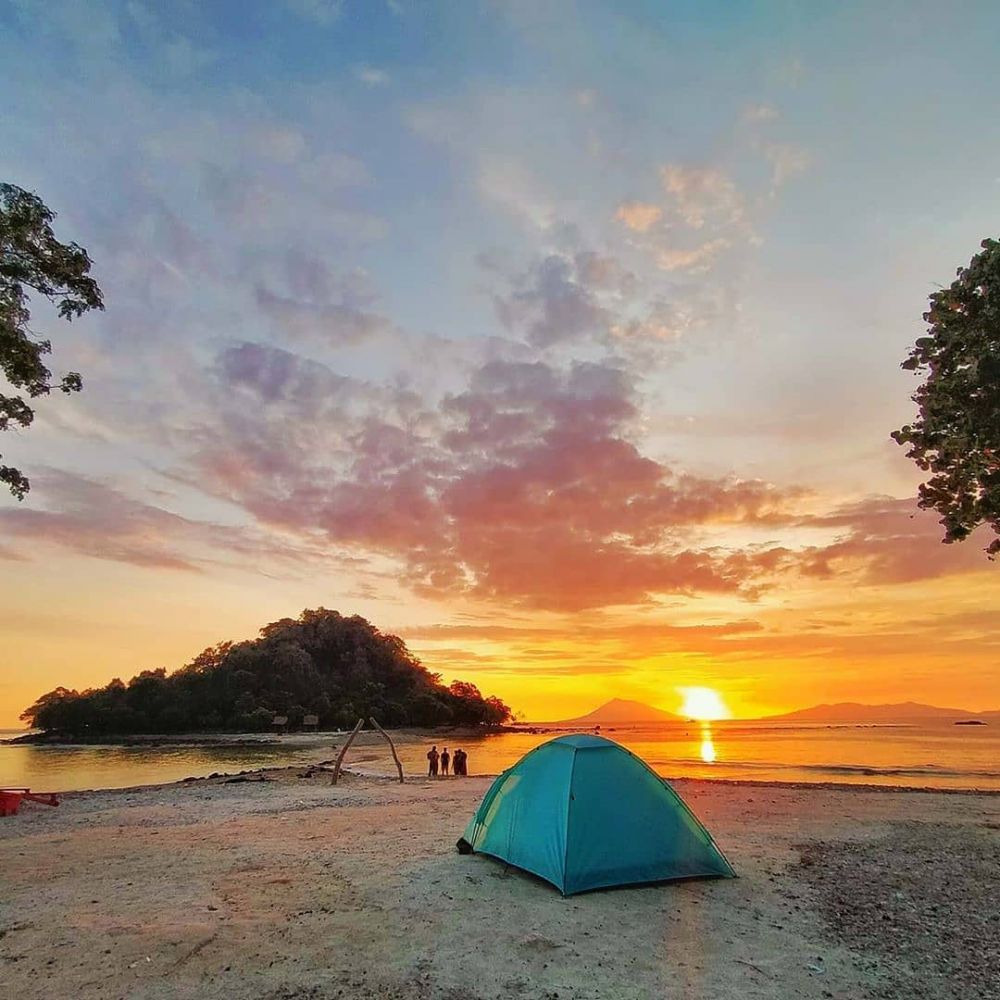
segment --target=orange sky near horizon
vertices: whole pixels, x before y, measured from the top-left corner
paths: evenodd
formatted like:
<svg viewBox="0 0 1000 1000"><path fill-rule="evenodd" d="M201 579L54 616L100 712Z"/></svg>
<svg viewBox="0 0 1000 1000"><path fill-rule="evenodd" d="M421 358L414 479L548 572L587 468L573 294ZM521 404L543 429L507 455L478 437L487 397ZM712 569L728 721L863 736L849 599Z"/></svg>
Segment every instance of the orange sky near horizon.
<svg viewBox="0 0 1000 1000"><path fill-rule="evenodd" d="M264 624L323 605L400 635L429 668L500 696L527 720L573 718L616 696L678 712L684 686L716 689L737 718L839 701L923 702L973 710L1000 709L1000 564L985 559L986 533L946 546L936 516L916 509L921 475L889 435L913 417L917 376L899 367L920 335L927 301L1000 227L1000 130L990 127L1000 86L1000 7L974 3L942 33L886 4L827 5L552 2L186 4L181 18L166 4L51 2L0 6L0 59L7 79L0 178L36 192L56 214L56 236L87 247L108 308L65 323L32 297L31 329L51 340L53 373L81 372L83 392L39 397L31 428L0 435L1 459L32 479L23 504L0 492L0 728L54 686L84 689L155 667L178 668L215 642L253 638Z"/></svg>
<svg viewBox="0 0 1000 1000"><path fill-rule="evenodd" d="M81 689L159 666L175 669L215 642L253 637L260 625L321 603L345 614L360 613L384 629L396 631L430 669L440 672L447 683L456 678L475 682L485 693L498 694L529 722L576 717L613 698L635 699L676 714L683 702L682 686L706 686L717 690L734 717L751 718L836 701L893 702L912 700L977 711L1000 708L997 667L1000 642L992 598L993 569L984 559L980 570L929 581L859 589L839 581L809 590L765 596L757 601L702 601L666 614L659 609L553 614L498 613L469 605L442 622L441 608L401 592L376 600L337 595L337 583L297 582L283 607L270 607L274 581L228 573L222 579L175 574L151 589L147 570L77 558L48 569L8 598L0 617L4 639L4 662L0 672L0 728L19 728L18 714L40 694L60 684ZM323 602L309 600L318 591L330 595Z"/></svg>

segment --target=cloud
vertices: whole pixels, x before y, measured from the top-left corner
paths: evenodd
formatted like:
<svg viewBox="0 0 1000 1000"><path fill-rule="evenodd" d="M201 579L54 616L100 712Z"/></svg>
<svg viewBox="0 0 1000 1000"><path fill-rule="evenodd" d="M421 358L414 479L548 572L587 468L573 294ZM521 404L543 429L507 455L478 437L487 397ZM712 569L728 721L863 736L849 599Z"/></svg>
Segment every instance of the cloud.
<svg viewBox="0 0 1000 1000"><path fill-rule="evenodd" d="M578 674L611 674L634 670L636 662L656 662L665 671L677 668L679 653L685 662L710 661L720 680L727 675L739 684L758 686L761 667L780 662L781 678L787 679L788 670L815 670L816 700L837 698L828 686L839 671L846 698L850 697L851 675L870 675L873 663L902 665L910 681L922 669L936 673L959 660L981 662L988 675L990 659L1000 645L1000 628L988 610L964 614L931 613L914 618L901 611L881 619L858 615L856 605L842 621L827 614L818 619L806 612L776 619L769 613L760 620L744 619L692 625L649 619L622 621L599 613L551 618L546 626L531 624L500 625L488 621L395 628L429 665L434 665L440 644L453 651L444 663L459 663L461 645L473 647L468 664L492 674L514 673L530 661L532 676L558 676Z"/></svg>
<svg viewBox="0 0 1000 1000"><path fill-rule="evenodd" d="M616 211L615 218L634 232L645 233L663 217L663 208L653 204L639 201L627 201L620 204Z"/></svg>
<svg viewBox="0 0 1000 1000"><path fill-rule="evenodd" d="M659 175L665 198L663 206L648 202L629 201L619 204L615 217L637 236L638 242L650 253L658 270L679 274L700 275L714 268L725 252L752 239L752 232L747 219L747 201L727 172L716 166L697 166L669 163L659 168ZM783 169L793 169L790 160Z"/></svg>
<svg viewBox="0 0 1000 1000"><path fill-rule="evenodd" d="M719 164L665 163L657 169L663 194L663 201L626 201L619 204L614 217L631 232L631 244L646 251L658 269L683 279L698 278L712 271L715 285L727 284L734 295L733 268L739 266L739 252L759 242L753 228L754 217L788 180L805 169L811 161L808 152L794 143L765 140L756 126L779 117L772 105L758 103L746 106L740 120L753 126L748 135L735 132L736 145L765 158L771 171L767 189L749 179L740 187L731 171Z"/></svg>
<svg viewBox="0 0 1000 1000"><path fill-rule="evenodd" d="M600 293L622 279L622 273L615 262L592 255L577 255L573 257L553 253L541 261L518 279L514 290L506 296L496 296L494 302L499 320L510 330L523 330L529 342L539 347L545 347L564 341L598 337L609 329L612 316L600 300Z"/></svg>
<svg viewBox="0 0 1000 1000"><path fill-rule="evenodd" d="M428 665L453 670L476 670L494 674L517 673L530 661L532 676L607 675L634 671L636 661L679 653L724 657L761 635L763 628L758 621L747 619L693 625L646 621L621 622L601 619L599 614L559 616L546 625L499 625L486 621L467 624L442 624L394 628Z"/></svg>
<svg viewBox="0 0 1000 1000"><path fill-rule="evenodd" d="M299 173L306 184L317 188L330 187L345 188L367 184L371 177L363 161L355 157L339 151L329 151L314 156L302 165Z"/></svg>
<svg viewBox="0 0 1000 1000"><path fill-rule="evenodd" d="M291 164L302 159L308 152L308 144L303 132L296 128L272 124L266 124L250 130L246 137L247 144L262 158L280 164Z"/></svg>
<svg viewBox="0 0 1000 1000"><path fill-rule="evenodd" d="M743 121L754 123L776 120L780 114L774 106L766 103L753 103L746 106L741 116Z"/></svg>
<svg viewBox="0 0 1000 1000"><path fill-rule="evenodd" d="M295 339L313 339L330 344L344 344L357 343L390 328L386 318L366 311L343 301L318 301L278 295L259 283L254 290L254 300L262 315L268 317L278 331Z"/></svg>
<svg viewBox="0 0 1000 1000"><path fill-rule="evenodd" d="M539 178L526 164L508 154L481 155L477 175L477 187L485 197L500 204L536 228L542 229L551 225L555 211L552 198Z"/></svg>
<svg viewBox="0 0 1000 1000"><path fill-rule="evenodd" d="M330 26L340 19L346 7L346 0L285 0L286 5L290 11L305 20L317 25L324 27Z"/></svg>
<svg viewBox="0 0 1000 1000"><path fill-rule="evenodd" d="M802 82L807 75L806 66L800 57L796 56L787 59L774 69L774 75L777 82L792 89L796 89Z"/></svg>
<svg viewBox="0 0 1000 1000"><path fill-rule="evenodd" d="M637 340L646 341L675 342L680 340L699 323L701 316L685 305L663 299L654 299L644 313L639 316L621 320L612 326L612 334L620 340L631 341Z"/></svg>
<svg viewBox="0 0 1000 1000"><path fill-rule="evenodd" d="M491 360L472 370L466 390L447 395L434 407L409 394L336 376L324 366L263 345L244 344L225 351L217 364L219 417L191 438L198 443L193 479L244 508L262 524L393 558L402 565L402 579L419 594L434 598L461 596L534 608L572 609L648 601L658 594L712 592L753 595L777 566L773 551L696 550L682 532L683 526L767 518L791 496L762 482L703 478L675 472L641 454L628 437L638 413L629 374L607 363L573 363L563 368L541 362Z"/></svg>
<svg viewBox="0 0 1000 1000"><path fill-rule="evenodd" d="M457 168L455 194L461 194L464 179L490 208L500 206L524 227L530 240L563 218L585 218L593 213L586 193L601 190L606 181L607 157L603 151L604 136L595 107L582 105L563 90L554 91L510 84L493 89L474 85L459 94L409 106L405 112L408 125L421 138L443 147ZM566 184L567 169L573 175L573 183Z"/></svg>
<svg viewBox="0 0 1000 1000"><path fill-rule="evenodd" d="M587 621L573 621L573 636L589 640L626 640L649 639L658 643L668 643L673 638L685 639L692 636L724 637L759 632L763 628L758 621L751 619L738 619L715 624L680 625L663 622L631 622L627 623L607 622L592 624ZM405 636L409 639L434 641L456 639L499 642L523 640L536 643L548 639L566 642L567 635L562 622L550 627L535 625L500 625L486 621L473 623L443 623L419 626L403 626L390 630Z"/></svg>
<svg viewBox="0 0 1000 1000"><path fill-rule="evenodd" d="M657 255L657 266L666 271L678 271L701 272L710 268L718 256L731 245L727 239L717 238L689 249L673 248L666 248L659 251Z"/></svg>
<svg viewBox="0 0 1000 1000"><path fill-rule="evenodd" d="M390 81L388 73L381 69L369 66L361 66L356 68L355 75L359 81L367 86L372 87L386 86Z"/></svg>
<svg viewBox="0 0 1000 1000"><path fill-rule="evenodd" d="M292 542L283 547L274 538L255 529L193 520L179 515L159 506L134 499L105 482L51 469L34 477L32 498L47 505L0 510L0 519L5 537L14 543L13 557L26 561L41 546L56 546L81 555L153 569L199 572L219 562L249 565L284 563L287 569L308 556L305 548Z"/></svg>
<svg viewBox="0 0 1000 1000"><path fill-rule="evenodd" d="M853 577L872 585L901 584L985 568L982 549L972 538L960 544L942 544L943 531L935 513L918 509L916 498L898 498L875 496L842 506L827 514L808 519L805 523L810 526L843 531L832 544L808 548L797 558L803 574L820 578Z"/></svg>
<svg viewBox="0 0 1000 1000"><path fill-rule="evenodd" d="M577 278L581 285L597 290L618 294L624 294L633 290L635 283L634 275L625 269L618 259L612 256L591 251L578 251L574 257L574 262Z"/></svg>
<svg viewBox="0 0 1000 1000"><path fill-rule="evenodd" d="M653 292L654 283L642 281L615 256L590 250L566 249L538 259L522 272L514 272L488 255L479 256L483 268L502 276L507 286L492 295L497 316L508 331L522 335L529 346L543 350L555 347L589 344L604 346L607 350L626 351L633 364L650 364L658 343L676 339L697 324L695 298L679 290L674 303ZM578 235L571 227L559 239L570 247L578 241ZM659 361L670 360L662 352Z"/></svg>
<svg viewBox="0 0 1000 1000"><path fill-rule="evenodd" d="M708 224L716 226L730 225L742 221L745 213L745 203L732 179L721 169L714 167L697 167L671 163L661 167L660 174L663 189L672 200L674 209L684 223L694 229L700 229Z"/></svg>
<svg viewBox="0 0 1000 1000"><path fill-rule="evenodd" d="M762 144L762 152L771 167L771 179L772 189L777 189L784 185L788 180L807 169L811 162L811 157L807 150L800 146L792 143L775 143Z"/></svg>
<svg viewBox="0 0 1000 1000"><path fill-rule="evenodd" d="M290 178L271 177L262 160L255 160L252 165L225 167L206 162L201 164L202 191L209 206L224 223L264 240L268 234L288 234L290 244L306 241L318 243L321 238L365 243L379 241L388 234L388 224L380 217L345 206L339 188L356 181L344 179L344 160L318 159L297 164Z"/></svg>
<svg viewBox="0 0 1000 1000"><path fill-rule="evenodd" d="M291 352L261 344L245 342L220 352L217 361L217 371L221 384L232 390L246 390L263 403L285 402L300 408L300 416L319 416L320 412L312 408L314 403L336 404L352 390L355 384L349 377L337 375L324 365L309 361Z"/></svg>
<svg viewBox="0 0 1000 1000"><path fill-rule="evenodd" d="M123 194L130 198L133 216L137 205L159 202L163 191L171 192L169 207L199 233L210 234L213 245L225 250L235 266L245 265L248 258L258 260L267 249L299 246L328 255L343 247L381 240L389 231L387 220L371 213L363 203L362 190L372 180L365 162L330 140L338 133L336 111L331 109L329 127L320 130L305 123L279 119L245 96L227 95L219 98L220 107L165 114L150 99L132 106L129 118L137 133L123 143L135 158L128 166ZM135 243L134 228L119 238Z"/></svg>
<svg viewBox="0 0 1000 1000"><path fill-rule="evenodd" d="M0 545L0 560L12 562L29 562L28 557L9 546L5 545Z"/></svg>
<svg viewBox="0 0 1000 1000"><path fill-rule="evenodd" d="M68 38L83 52L96 57L107 57L110 52L117 49L122 39L121 26L116 12L112 8L96 6L83 0L51 0L43 4L27 2L19 2L12 5L14 15L33 31L56 37L61 41Z"/></svg>
<svg viewBox="0 0 1000 1000"><path fill-rule="evenodd" d="M215 51L195 45L187 37L177 36L163 44L163 58L171 73L179 77L188 77L196 74L217 61L218 55Z"/></svg>

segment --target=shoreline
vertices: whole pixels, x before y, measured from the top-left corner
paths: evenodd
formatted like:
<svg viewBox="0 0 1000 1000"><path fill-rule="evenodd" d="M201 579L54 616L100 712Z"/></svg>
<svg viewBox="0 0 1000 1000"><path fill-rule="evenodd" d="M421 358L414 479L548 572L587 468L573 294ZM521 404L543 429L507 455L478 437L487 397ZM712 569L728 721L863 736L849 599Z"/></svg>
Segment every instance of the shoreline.
<svg viewBox="0 0 1000 1000"><path fill-rule="evenodd" d="M58 767L45 779L46 768L21 775L17 767L4 779L8 785L25 785L59 794L112 790L116 788L141 789L209 778L315 766L325 757L335 757L349 731L326 731L311 733L271 734L232 734L153 736L137 736L118 743L67 743L24 739L0 742L0 766L3 762L3 750L59 754L63 752L147 752L138 766L145 772L130 776L128 763L123 763L124 773L109 775L110 786L94 775L88 787L75 786L67 775L68 788L59 788ZM929 769L925 784L923 774L897 774L900 785L880 779L879 768L873 768L871 779L862 767L847 769L858 773L845 780L838 767L790 768L800 774L778 775L756 776L752 767L729 766L716 776L698 765L694 773L683 770L688 762L660 760L654 770L667 781L693 781L732 787L812 789L825 790L854 789L864 792L938 793L963 796L1000 796L1000 787L977 785L974 772L964 777L968 784L940 784ZM469 727L392 730L410 780L421 778L424 768L420 749L424 743L471 739L488 741L525 730L508 727L504 730L487 732ZM396 777L381 734L371 729L358 733L344 764L360 775ZM173 752L191 750L190 772L168 764L162 778L156 763L161 750L169 760ZM493 776L514 762L502 757L482 761L490 770L476 773ZM816 771L816 781L801 776L801 771Z"/></svg>
<svg viewBox="0 0 1000 1000"><path fill-rule="evenodd" d="M910 785L883 785L870 783L818 782L695 777L682 775L657 775L670 784L717 786L739 788L831 792L847 791L862 794L933 794L995 798L1000 797L1000 789L973 789ZM134 793L207 783L223 784L235 778L264 781L289 777L304 770L332 774L332 760L316 762L216 772L202 776L193 776L162 782L150 782L129 786L51 791L62 798L97 794ZM375 771L364 767L365 761L342 765L341 773L359 780L399 785L398 775L389 771ZM404 784L445 784L460 783L464 780L455 776L432 778L421 772L406 774ZM473 773L467 777L493 781L501 772Z"/></svg>
<svg viewBox="0 0 1000 1000"><path fill-rule="evenodd" d="M17 736L0 739L0 745L28 745L69 747L110 746L237 746L280 745L285 741L299 739L309 742L321 737L347 736L352 730L310 730L300 729L283 732L212 732L169 734L107 734L98 739L84 740L43 732L27 732ZM420 735L426 738L449 736L480 736L504 734L551 735L594 732L595 727L566 725L555 723L516 723L487 728L468 726L408 727L387 730L393 735ZM752 719L732 719L716 720L710 723L723 729L772 724L784 730L847 729L915 729L924 724L920 721L874 722L777 720L774 724L768 717ZM655 728L701 727L704 723L694 718L629 724L620 723L596 727L602 735ZM934 725L987 727L988 723L977 720L931 720ZM365 727L359 735L369 735L377 731Z"/></svg>
<svg viewBox="0 0 1000 1000"><path fill-rule="evenodd" d="M25 734L0 741L0 746L49 746L62 748L123 747L243 747L306 746L348 736L352 730L300 730L282 733L268 732L254 733L240 732L110 735L95 740L68 739L42 732ZM389 731L390 735L404 741L446 736L479 736L522 731L505 727L497 729L455 726L435 728L406 727ZM379 735L375 729L362 729L358 735L358 739Z"/></svg>

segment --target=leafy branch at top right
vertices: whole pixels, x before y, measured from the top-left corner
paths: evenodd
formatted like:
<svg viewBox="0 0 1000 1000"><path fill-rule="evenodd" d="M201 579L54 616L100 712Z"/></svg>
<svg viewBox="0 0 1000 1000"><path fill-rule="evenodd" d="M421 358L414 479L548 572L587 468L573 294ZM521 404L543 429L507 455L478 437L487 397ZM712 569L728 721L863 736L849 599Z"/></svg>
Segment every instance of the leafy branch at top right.
<svg viewBox="0 0 1000 1000"><path fill-rule="evenodd" d="M989 525L995 536L985 550L992 560L1000 551L1000 241L986 238L968 266L958 269L956 280L948 287L932 294L924 318L929 327L926 335L918 339L902 367L926 377L911 398L918 405L917 419L892 433L893 440L908 449L906 453L928 476L919 488L918 507L938 511L944 531L944 543L965 540L979 525Z"/></svg>

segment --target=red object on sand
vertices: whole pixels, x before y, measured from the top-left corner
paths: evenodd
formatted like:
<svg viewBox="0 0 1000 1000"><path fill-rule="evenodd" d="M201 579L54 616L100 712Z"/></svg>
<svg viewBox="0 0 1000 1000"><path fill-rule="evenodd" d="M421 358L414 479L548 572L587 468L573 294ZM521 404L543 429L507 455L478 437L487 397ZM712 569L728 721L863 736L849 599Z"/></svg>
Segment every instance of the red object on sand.
<svg viewBox="0 0 1000 1000"><path fill-rule="evenodd" d="M33 793L27 788L8 788L0 790L0 816L9 816L17 814L22 801L27 800L54 807L59 805L59 799L52 793Z"/></svg>

